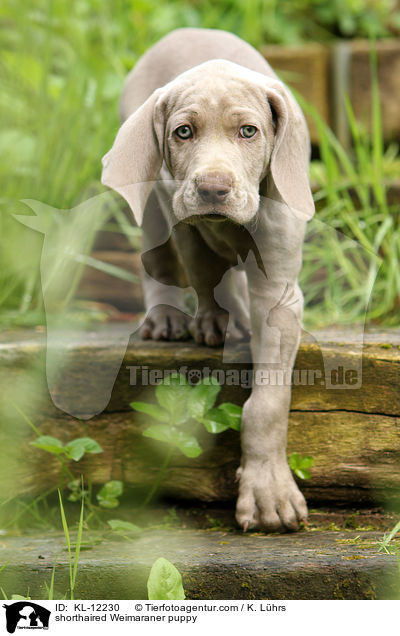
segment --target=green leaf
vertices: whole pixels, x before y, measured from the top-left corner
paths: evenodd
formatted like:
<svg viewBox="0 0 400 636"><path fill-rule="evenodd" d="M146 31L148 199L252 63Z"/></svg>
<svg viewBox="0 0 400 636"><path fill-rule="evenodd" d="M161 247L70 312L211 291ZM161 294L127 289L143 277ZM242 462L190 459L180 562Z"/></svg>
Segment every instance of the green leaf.
<svg viewBox="0 0 400 636"><path fill-rule="evenodd" d="M112 519L107 521L108 524L113 531L119 533L119 534L124 533L122 534L129 533L139 533L143 530L138 526L132 523L128 522L118 519Z"/></svg>
<svg viewBox="0 0 400 636"><path fill-rule="evenodd" d="M293 470L298 466L300 457L298 453L292 453L289 458L289 465L292 470Z"/></svg>
<svg viewBox="0 0 400 636"><path fill-rule="evenodd" d="M187 408L190 416L198 421L200 421L207 411L212 408L221 389L221 387L217 380L211 376L212 377L202 379L196 386L191 389L187 404Z"/></svg>
<svg viewBox="0 0 400 636"><path fill-rule="evenodd" d="M312 466L314 462L314 458L309 456L302 456L301 459L301 467L304 468L308 468Z"/></svg>
<svg viewBox="0 0 400 636"><path fill-rule="evenodd" d="M42 436L31 442L29 444L38 448L42 449L55 455L59 455L65 453L65 450L62 443L59 439L49 436Z"/></svg>
<svg viewBox="0 0 400 636"><path fill-rule="evenodd" d="M187 409L187 400L190 394L191 388L186 379L182 374L171 374L157 386L155 391L156 397L160 405L170 413L173 423L177 425L181 424L186 421L189 417Z"/></svg>
<svg viewBox="0 0 400 636"><path fill-rule="evenodd" d="M123 491L123 482L118 480L111 480L113 481L106 482L101 489L97 495L105 498L110 497L118 497L122 495Z"/></svg>
<svg viewBox="0 0 400 636"><path fill-rule="evenodd" d="M67 485L68 489L72 491L68 497L68 501L75 502L79 501L85 497L89 492L82 487L82 479L75 479L77 480L70 481Z"/></svg>
<svg viewBox="0 0 400 636"><path fill-rule="evenodd" d="M207 412L205 417L201 420L205 427L208 432L216 434L220 433L228 429L231 425L230 416L222 410L218 408L213 408Z"/></svg>
<svg viewBox="0 0 400 636"><path fill-rule="evenodd" d="M113 480L106 483L97 494L96 497L101 507L111 509L117 507L119 504L118 498L123 492L123 483L117 480Z"/></svg>
<svg viewBox="0 0 400 636"><path fill-rule="evenodd" d="M130 405L133 409L151 416L155 419L160 422L170 422L170 416L168 412L164 409L156 405L143 402L132 402Z"/></svg>
<svg viewBox="0 0 400 636"><path fill-rule="evenodd" d="M16 600L14 601L23 600L30 600L30 597L28 596L23 596L16 594L12 594L11 596L11 600Z"/></svg>
<svg viewBox="0 0 400 636"><path fill-rule="evenodd" d="M185 600L185 595L182 584L182 579L181 575L174 565L164 558L159 558L153 565L147 582L148 598L150 600Z"/></svg>
<svg viewBox="0 0 400 636"><path fill-rule="evenodd" d="M152 438L161 441L179 449L186 457L196 457L202 453L202 449L195 437L173 426L169 426L161 424L157 424L147 428L143 433L143 436Z"/></svg>
<svg viewBox="0 0 400 636"><path fill-rule="evenodd" d="M309 456L301 456L297 453L292 453L289 458L289 465L292 471L301 479L309 479L311 475L308 469L311 467L314 462L314 458Z"/></svg>
<svg viewBox="0 0 400 636"><path fill-rule="evenodd" d="M102 508L111 509L113 509L119 506L119 500L116 498L111 497L109 498L100 498L97 496L99 504Z"/></svg>
<svg viewBox="0 0 400 636"><path fill-rule="evenodd" d="M66 454L69 459L73 459L75 461L79 461L85 453L85 449L83 444L79 443L78 440L74 440L74 441L69 443L65 448Z"/></svg>
<svg viewBox="0 0 400 636"><path fill-rule="evenodd" d="M103 452L102 447L94 440L88 437L81 438L77 438L68 443L64 448L66 453L69 458L75 461L79 461L85 453L96 454Z"/></svg>
<svg viewBox="0 0 400 636"><path fill-rule="evenodd" d="M240 431L241 425L242 411L242 407L230 402L226 402L221 404L220 404L218 408L225 412L229 416L230 422L230 428L235 430Z"/></svg>

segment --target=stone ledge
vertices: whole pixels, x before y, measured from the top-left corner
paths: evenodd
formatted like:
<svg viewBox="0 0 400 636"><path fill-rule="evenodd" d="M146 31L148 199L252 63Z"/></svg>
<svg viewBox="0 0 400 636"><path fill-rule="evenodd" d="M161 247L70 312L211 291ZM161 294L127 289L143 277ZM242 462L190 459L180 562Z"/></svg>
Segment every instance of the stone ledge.
<svg viewBox="0 0 400 636"><path fill-rule="evenodd" d="M383 534L375 532L334 532L324 531L282 535L240 534L230 532L197 530L150 530L132 541L104 542L80 553L75 599L147 599L146 582L152 563L160 556L167 558L181 571L187 599L377 599L399 598L399 582L396 556L378 553L377 542ZM64 595L68 588L68 562L63 536L55 535L45 539L36 537L2 539L0 550L1 563L9 563L0 575L0 584L8 596L16 593L24 595L29 591L31 598L46 598L45 581L49 584L53 566L56 561L55 589Z"/></svg>
<svg viewBox="0 0 400 636"><path fill-rule="evenodd" d="M127 486L148 488L153 482L162 458L163 448L141 435L148 422L129 408L131 400L152 399L152 388L130 383L128 365L145 365L150 368L171 369L186 364L192 369L207 366L211 369L250 369L250 363L222 363L222 350L197 346L189 341L181 344L146 342L131 339L104 412L83 422L58 410L49 398L45 364L46 338L44 333L21 330L2 334L0 338L0 381L3 388L3 424L1 433L0 492L5 497L20 495L37 495L58 482L60 467L55 459L27 445L34 435L24 419L15 410L12 401L39 427L41 433L59 437L65 442L75 437L90 435L102 445L105 452L71 467L78 474L90 474L95 485L113 479L122 479ZM311 480L299 484L307 498L312 502L377 503L398 499L400 491L400 334L398 330L366 332L362 348L359 341L360 330L331 329L303 335L296 364L298 369L324 371L324 361L331 367L358 365L362 370L362 386L356 389L328 388L319 384L294 386L288 440L288 451L315 457ZM201 442L205 452L196 460L188 460L178 453L174 457L163 482L164 493L175 497L208 501L231 501L236 497L235 471L239 463L239 436L231 431L215 437L204 432ZM109 364L115 364L116 355L123 356L125 345L134 326L110 324L93 331L60 333L56 341L58 349L67 356L59 386L59 394L64 400L79 399L84 413L88 394ZM223 386L220 400L242 403L250 392L240 386ZM235 347L237 359L248 354L247 345Z"/></svg>

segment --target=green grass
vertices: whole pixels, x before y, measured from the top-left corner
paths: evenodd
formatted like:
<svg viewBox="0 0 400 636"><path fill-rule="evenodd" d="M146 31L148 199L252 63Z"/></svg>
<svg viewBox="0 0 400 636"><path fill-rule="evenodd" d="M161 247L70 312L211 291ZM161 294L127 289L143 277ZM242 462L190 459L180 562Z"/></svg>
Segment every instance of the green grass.
<svg viewBox="0 0 400 636"><path fill-rule="evenodd" d="M32 214L22 199L36 200L58 209L72 209L92 195L105 191L100 184L101 157L110 147L118 128L117 101L126 73L145 50L165 33L179 26L217 27L233 31L257 47L265 41L291 43L311 38L328 39L337 34L385 36L396 31L398 18L391 0L340 1L299 0L295 2L270 0L224 0L214 4L209 0L160 0L116 0L111 3L95 0L4 0L0 9L0 118L3 124L0 134L0 149L5 158L0 164L0 324L4 326L44 324L45 319L39 265L44 236L20 224L13 216ZM383 150L377 91L373 94L374 122L371 139L358 125L348 104L348 112L355 148L354 156L344 150L320 122L322 164L314 168L320 190L317 194L318 219L327 224L323 233L317 232L306 246L302 278L306 294L307 318L308 323L361 321L372 290L369 318L394 324L398 312L400 281L399 231L395 216L387 204L383 170L387 164ZM133 278L128 272L92 259L90 251L98 226L126 234L134 246L138 245L139 235L116 205L112 209L99 211L96 228L76 213L64 218L73 221L55 232L54 247L55 258L50 267L53 282L65 304L72 296L84 265L105 271L125 280Z"/></svg>
<svg viewBox="0 0 400 636"><path fill-rule="evenodd" d="M123 2L106 3L100 2L35 1L7 0L0 10L2 62L0 69L0 117L3 125L0 134L0 148L7 160L0 163L1 195L0 312L11 315L11 322L36 321L43 322L39 262L42 243L42 236L23 227L13 218L14 214L29 214L29 208L19 200L27 198L45 203L57 209L71 209L92 194L100 192L99 183L102 155L110 146L118 126L116 102L127 70L144 48L144 40L134 51L129 44L132 34L128 5ZM89 251L94 234L87 227L85 253ZM81 236L82 228L78 225L70 230L71 241Z"/></svg>
<svg viewBox="0 0 400 636"><path fill-rule="evenodd" d="M59 492L59 498L61 519L68 552L69 570L69 578L70 586L69 591L71 600L74 600L74 591L78 568L80 551L81 547L83 528L84 499L82 497L81 506L81 511L78 525L78 529L75 544L75 550L73 554L72 548L73 548L71 541L67 520L66 518L60 491Z"/></svg>
<svg viewBox="0 0 400 636"><path fill-rule="evenodd" d="M389 206L387 197L391 174L399 176L398 147L392 145L385 153L382 132L381 112L378 88L376 55L372 44L371 51L371 78L372 82L371 131L357 121L350 101L346 99L346 108L352 143L352 150L345 149L311 105L297 95L304 110L312 116L317 126L320 142L321 164L312 166L312 174L318 187L315 197L317 212L316 223L310 225L309 239L304 247L304 265L301 275L302 287L305 293L306 322L313 323L344 323L371 321L395 325L399 325L400 285L400 236L398 212L398 204Z"/></svg>

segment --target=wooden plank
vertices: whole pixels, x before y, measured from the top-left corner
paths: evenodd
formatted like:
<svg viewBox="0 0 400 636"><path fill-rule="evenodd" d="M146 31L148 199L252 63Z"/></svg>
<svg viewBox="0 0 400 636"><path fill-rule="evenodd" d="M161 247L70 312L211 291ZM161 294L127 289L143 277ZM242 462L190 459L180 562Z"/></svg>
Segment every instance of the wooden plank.
<svg viewBox="0 0 400 636"><path fill-rule="evenodd" d="M288 453L296 452L314 457L311 480L298 482L306 496L314 502L371 503L379 504L400 497L400 418L343 411L325 412L303 412L295 411L291 413L288 440ZM95 484L101 484L111 479L121 479L125 485L139 489L149 489L156 478L166 452L166 446L141 435L151 421L140 415L133 413L104 414L85 423L66 416L55 419L36 417L35 422L42 434L60 437L64 443L74 438L88 435L99 442L105 452L78 463L70 462L70 468L78 478L82 473ZM204 453L195 459L189 459L176 451L163 481L163 493L174 497L207 501L232 501L236 495L235 472L240 460L240 442L238 433L231 431L215 436L201 430L199 439ZM27 426L15 445L15 430L2 432L1 443L4 455L0 468L1 497L26 494L37 495L59 484L61 469L59 461L43 451L30 446L28 442L36 437Z"/></svg>
<svg viewBox="0 0 400 636"><path fill-rule="evenodd" d="M360 328L343 330L318 330L311 335L304 332L295 367L300 373L310 374L310 382L293 386L292 408L300 411L344 410L400 416L400 330L372 331L364 334L364 343L361 351L357 340ZM178 370L185 366L193 370L221 370L227 378L227 371L236 370L244 374L244 382L252 369L250 363L240 361L249 359L248 345L238 345L234 351L234 363L222 362L223 350L219 348L198 347L191 340L180 344L140 341L135 333L131 338L114 385L107 411L114 412L130 410L129 403L134 399L140 399L150 388L141 383L140 370ZM63 372L54 390L67 401L81 401L82 416L85 416L85 404L91 392L107 375L108 366L115 365L130 330L129 326L112 323L88 330L61 332L58 339L60 354L64 361ZM45 363L46 335L29 331L5 334L0 339L0 382L5 386L16 387L32 406L27 410L35 411L35 405L39 400L41 410L53 414L57 413L48 396ZM324 384L326 367L330 371L342 368L360 371L358 389L346 384L344 388L328 387ZM242 403L249 393L243 386L223 384L221 399ZM139 367L137 383L132 384L130 367ZM316 371L322 376L310 384Z"/></svg>
<svg viewBox="0 0 400 636"><path fill-rule="evenodd" d="M387 41L380 41L375 44L377 57L379 93L382 115L383 136L385 140L400 140L400 132L399 102L400 96L400 44L398 40L391 40ZM371 107L372 103L371 86L371 64L370 57L371 43L365 40L356 40L351 42L351 54L349 83L350 95L356 118L366 123L371 131Z"/></svg>
<svg viewBox="0 0 400 636"><path fill-rule="evenodd" d="M290 47L275 45L269 45L262 47L261 52L275 71L285 83L297 91L314 106L325 121L330 125L331 119L329 93L329 47L314 43L301 46ZM317 145L318 141L317 129L312 118L306 115L312 143Z"/></svg>
<svg viewBox="0 0 400 636"><path fill-rule="evenodd" d="M58 461L27 443L35 436L18 409L30 417L42 433L60 437L64 442L87 434L100 442L105 453L90 458L90 465L84 461L71 466L78 476L82 471L98 485L114 478L136 488L149 488L163 459L163 446L143 437L142 430L149 423L130 409L129 404L134 399L151 400L154 387L129 384L129 365L144 365L149 369L175 369L185 364L192 369L244 369L249 365L221 363L221 350L196 346L192 343L174 344L131 341L115 385L107 411L85 422L62 414L51 402L48 395L45 370L45 335L28 331L2 335L0 342L0 381L3 388L1 410L3 419L1 432L0 497L27 494L38 494L58 483L60 469ZM396 330L366 334L363 350L362 385L357 389L330 389L322 385L300 385L294 387L288 443L289 452L312 455L315 459L311 480L301 485L305 493L312 501L367 502L395 498L400 491L400 332ZM212 437L204 432L201 441L205 452L196 460L189 460L179 454L175 455L164 481L165 492L172 496L205 500L232 500L235 496L234 475L239 462L239 437L233 431ZM76 339L69 363L60 378L59 391L83 401L113 356L113 347L122 338L121 325L106 325L94 332L84 332ZM305 333L299 352L297 367L304 370L324 369L324 357L335 366L357 364L359 357L354 330L324 330L310 338ZM224 385L220 400L242 403L249 393L244 387ZM71 353L71 334L64 332L60 337L60 347ZM89 374L87 379L78 373L84 363ZM248 350L245 345L237 347L238 358Z"/></svg>
<svg viewBox="0 0 400 636"><path fill-rule="evenodd" d="M143 294L140 280L141 274L141 255L137 252L111 249L113 242L109 249L93 251L91 256L98 260L124 270L138 278L137 283L127 281L89 266L85 267L76 295L77 298L110 304L121 310L135 312L143 310ZM112 238L105 236L102 241L115 240L111 234Z"/></svg>

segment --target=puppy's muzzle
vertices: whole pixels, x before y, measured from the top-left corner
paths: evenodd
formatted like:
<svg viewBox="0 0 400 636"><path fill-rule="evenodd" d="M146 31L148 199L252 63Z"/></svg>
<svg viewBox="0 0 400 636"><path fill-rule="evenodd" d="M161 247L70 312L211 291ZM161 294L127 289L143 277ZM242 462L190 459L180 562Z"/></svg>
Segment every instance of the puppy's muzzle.
<svg viewBox="0 0 400 636"><path fill-rule="evenodd" d="M197 190L197 194L202 203L218 205L224 204L232 190L233 180L229 175L221 173L208 173L198 177L195 180Z"/></svg>

